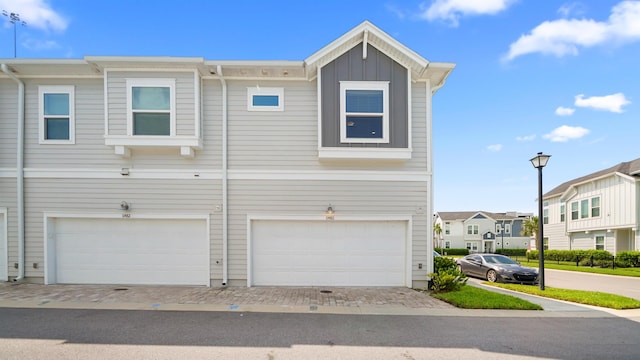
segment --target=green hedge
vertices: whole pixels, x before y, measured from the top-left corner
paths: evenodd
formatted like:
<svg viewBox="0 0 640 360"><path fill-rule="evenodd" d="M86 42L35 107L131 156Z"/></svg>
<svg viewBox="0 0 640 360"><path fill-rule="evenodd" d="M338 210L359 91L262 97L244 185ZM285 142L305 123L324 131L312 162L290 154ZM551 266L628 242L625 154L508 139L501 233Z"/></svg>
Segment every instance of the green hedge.
<svg viewBox="0 0 640 360"><path fill-rule="evenodd" d="M502 254L508 256L526 256L527 250L528 249L522 248L523 249L515 248L511 249L513 248L503 249L499 248L494 251L498 254Z"/></svg>
<svg viewBox="0 0 640 360"><path fill-rule="evenodd" d="M454 256L462 255L464 256L469 255L469 250L465 248L436 248L435 251L444 256L446 252L446 256Z"/></svg>
<svg viewBox="0 0 640 360"><path fill-rule="evenodd" d="M626 251L618 253L616 257L616 266L623 267L640 267L640 251Z"/></svg>
<svg viewBox="0 0 640 360"><path fill-rule="evenodd" d="M552 261L565 261L572 262L581 261L585 259L590 259L592 255L594 260L602 261L603 260L612 260L612 254L604 250L596 250L593 249L589 250L544 250L544 259ZM538 259L538 250L533 250L528 253L528 259Z"/></svg>

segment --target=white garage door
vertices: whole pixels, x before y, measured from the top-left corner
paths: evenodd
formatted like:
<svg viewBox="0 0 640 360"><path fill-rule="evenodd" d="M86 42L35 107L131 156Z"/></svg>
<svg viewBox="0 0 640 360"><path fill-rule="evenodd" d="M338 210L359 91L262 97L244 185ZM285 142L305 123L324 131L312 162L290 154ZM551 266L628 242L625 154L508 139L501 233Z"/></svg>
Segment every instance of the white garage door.
<svg viewBox="0 0 640 360"><path fill-rule="evenodd" d="M0 209L0 281L8 281L8 267L7 260L8 262L7 249L6 223L5 225L6 218L6 209Z"/></svg>
<svg viewBox="0 0 640 360"><path fill-rule="evenodd" d="M209 285L209 246L205 220L143 219L77 219L58 218L55 222L55 260L56 282L68 284L116 284L179 285Z"/></svg>
<svg viewBox="0 0 640 360"><path fill-rule="evenodd" d="M292 286L406 286L406 253L407 223L402 221L287 221L253 220L252 225L251 243L252 259L252 285Z"/></svg>

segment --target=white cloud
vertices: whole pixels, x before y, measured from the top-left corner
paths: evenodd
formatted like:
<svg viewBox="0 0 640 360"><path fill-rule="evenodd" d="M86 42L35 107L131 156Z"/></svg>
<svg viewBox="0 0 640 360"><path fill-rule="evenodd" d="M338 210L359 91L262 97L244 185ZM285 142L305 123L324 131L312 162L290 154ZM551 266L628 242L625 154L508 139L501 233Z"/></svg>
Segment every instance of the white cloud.
<svg viewBox="0 0 640 360"><path fill-rule="evenodd" d="M495 144L487 146L487 149L492 152L497 152L501 151L501 150L503 146L502 144Z"/></svg>
<svg viewBox="0 0 640 360"><path fill-rule="evenodd" d="M68 22L63 16L53 10L46 0L23 0L19 1L13 0L0 0L0 7L8 12L11 12L19 14L21 20L26 22L29 27L45 30L63 31L67 28Z"/></svg>
<svg viewBox="0 0 640 360"><path fill-rule="evenodd" d="M56 49L60 48L60 46L56 41L48 40L43 40L27 39L23 44L24 47L28 49L37 51L44 50Z"/></svg>
<svg viewBox="0 0 640 360"><path fill-rule="evenodd" d="M536 137L536 135L535 134L531 134L533 135L521 136L516 137L516 140L522 142L529 141L533 141Z"/></svg>
<svg viewBox="0 0 640 360"><path fill-rule="evenodd" d="M508 54L502 59L508 61L525 54L534 53L550 54L560 57L567 55L578 55L578 47L588 47L615 42L626 42L640 40L640 1L623 1L612 8L610 17L606 22L600 22L590 19L561 19L544 22L533 29L529 34L523 35L515 42L511 44Z"/></svg>
<svg viewBox="0 0 640 360"><path fill-rule="evenodd" d="M582 107L587 107L599 110L604 110L617 113L622 113L623 111L622 107L631 103L629 100L627 100L623 93L617 93L612 95L600 96L595 96L587 98L582 94L575 96L575 106Z"/></svg>
<svg viewBox="0 0 640 360"><path fill-rule="evenodd" d="M422 12L421 17L431 21L439 19L449 21L452 26L458 26L460 17L464 16L485 15L494 15L504 10L516 0L435 0Z"/></svg>
<svg viewBox="0 0 640 360"><path fill-rule="evenodd" d="M564 125L554 129L551 133L543 135L543 138L547 139L553 142L565 142L571 140L580 138L588 134L590 130L578 126L575 127Z"/></svg>
<svg viewBox="0 0 640 360"><path fill-rule="evenodd" d="M578 15L582 15L584 12L584 6L582 3L576 2L572 2L574 3L567 3L562 5L557 11L561 16L565 18L570 16L572 14Z"/></svg>
<svg viewBox="0 0 640 360"><path fill-rule="evenodd" d="M575 111L576 110L572 108L568 108L560 106L555 110L555 114L559 116L571 116Z"/></svg>

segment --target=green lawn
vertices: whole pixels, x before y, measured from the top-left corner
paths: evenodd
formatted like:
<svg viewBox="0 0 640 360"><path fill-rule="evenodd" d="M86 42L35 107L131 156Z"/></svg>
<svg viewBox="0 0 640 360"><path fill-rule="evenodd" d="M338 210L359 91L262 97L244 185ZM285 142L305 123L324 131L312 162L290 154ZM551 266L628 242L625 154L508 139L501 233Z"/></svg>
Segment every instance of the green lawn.
<svg viewBox="0 0 640 360"><path fill-rule="evenodd" d="M561 262L546 260L544 264L546 269L552 269L572 271L581 272L614 275L623 276L640 277L640 268L615 268L617 269L605 268L580 266L576 266L575 263L565 262ZM526 259L518 259L523 266L527 266L537 268L539 264L538 260L527 261Z"/></svg>
<svg viewBox="0 0 640 360"><path fill-rule="evenodd" d="M599 292L577 290L573 290L545 287L545 290L540 290L538 287L526 285L509 284L491 283L485 282L485 284L529 294L583 304L616 309L618 310L629 309L635 309L640 308L640 301L627 297L611 294Z"/></svg>
<svg viewBox="0 0 640 360"><path fill-rule="evenodd" d="M455 291L443 293L432 293L433 297L442 300L460 308L473 309L500 309L523 310L542 310L542 307L519 298L490 291L467 285L462 287L459 291Z"/></svg>

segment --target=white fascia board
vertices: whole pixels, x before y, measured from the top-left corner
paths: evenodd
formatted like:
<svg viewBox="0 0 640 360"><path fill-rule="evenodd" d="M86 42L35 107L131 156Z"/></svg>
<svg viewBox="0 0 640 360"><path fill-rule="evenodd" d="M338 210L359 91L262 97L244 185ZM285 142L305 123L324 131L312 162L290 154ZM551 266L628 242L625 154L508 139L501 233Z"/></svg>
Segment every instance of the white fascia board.
<svg viewBox="0 0 640 360"><path fill-rule="evenodd" d="M159 179L163 180L172 179L221 179L221 174L220 170L208 170L186 169L182 170L170 169L138 169L131 167L129 170L129 175L121 175L121 168L95 169L88 168L68 169L24 168L25 178L47 178L70 179L121 179L125 178L138 179Z"/></svg>
<svg viewBox="0 0 640 360"><path fill-rule="evenodd" d="M276 171L264 170L229 170L229 179L236 180L312 180L335 181L385 181L408 182L426 182L428 179L428 173L419 171L365 171L349 170L319 171L310 170L306 171L296 170L280 170Z"/></svg>
<svg viewBox="0 0 640 360"><path fill-rule="evenodd" d="M353 148L331 147L318 148L318 157L321 159L356 159L401 160L407 160L411 159L412 149L406 148Z"/></svg>

